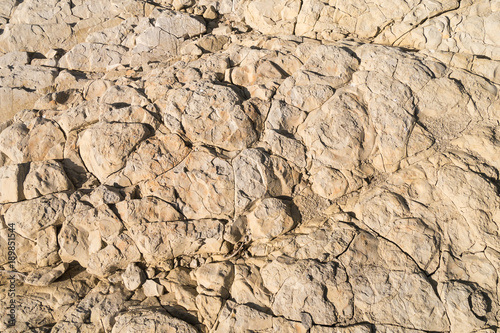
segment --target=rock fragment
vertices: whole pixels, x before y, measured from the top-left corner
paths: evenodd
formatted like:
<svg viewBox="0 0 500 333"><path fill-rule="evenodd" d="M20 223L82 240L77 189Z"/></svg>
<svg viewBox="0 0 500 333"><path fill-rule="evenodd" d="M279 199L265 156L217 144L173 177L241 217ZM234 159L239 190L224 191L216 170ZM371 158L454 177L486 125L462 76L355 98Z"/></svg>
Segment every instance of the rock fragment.
<svg viewBox="0 0 500 333"><path fill-rule="evenodd" d="M30 163L30 169L23 183L23 191L25 199L31 199L53 193L66 191L73 189L73 185L66 175L62 166L58 161L46 161L42 162Z"/></svg>
<svg viewBox="0 0 500 333"><path fill-rule="evenodd" d="M164 286L161 285L157 283L153 280L146 280L143 285L144 293L147 297L156 297L161 296L164 292Z"/></svg>
<svg viewBox="0 0 500 333"><path fill-rule="evenodd" d="M130 263L122 275L122 277L124 284L127 289L132 291L135 290L141 286L146 280L146 276L142 269L139 268L136 264L132 263Z"/></svg>
<svg viewBox="0 0 500 333"><path fill-rule="evenodd" d="M15 165L11 165L5 166L0 167L0 182L2 189L0 196L0 203L11 203L20 201L24 199L24 193L22 185L26 176L27 172L27 166L20 164Z"/></svg>
<svg viewBox="0 0 500 333"><path fill-rule="evenodd" d="M104 181L106 177L122 168L125 163L125 159L138 144L149 135L149 129L143 124L109 123L99 123L85 130L81 135L79 142L79 148L80 154L88 170L94 174L99 180Z"/></svg>

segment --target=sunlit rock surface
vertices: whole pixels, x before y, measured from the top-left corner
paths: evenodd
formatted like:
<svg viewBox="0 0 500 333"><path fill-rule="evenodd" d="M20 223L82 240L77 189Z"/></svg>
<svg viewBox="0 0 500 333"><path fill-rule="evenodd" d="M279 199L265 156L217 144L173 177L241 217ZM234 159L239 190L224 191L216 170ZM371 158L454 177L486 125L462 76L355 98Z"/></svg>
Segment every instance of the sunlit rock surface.
<svg viewBox="0 0 500 333"><path fill-rule="evenodd" d="M152 2L133 0L23 0L2 0L0 8L0 332L276 332L333 333L406 332L496 332L499 326L500 222L500 2L496 1L314 0L163 0ZM9 326L9 306L15 299L16 324ZM11 277L15 279L15 297L10 297ZM10 263L11 250L18 256Z"/></svg>

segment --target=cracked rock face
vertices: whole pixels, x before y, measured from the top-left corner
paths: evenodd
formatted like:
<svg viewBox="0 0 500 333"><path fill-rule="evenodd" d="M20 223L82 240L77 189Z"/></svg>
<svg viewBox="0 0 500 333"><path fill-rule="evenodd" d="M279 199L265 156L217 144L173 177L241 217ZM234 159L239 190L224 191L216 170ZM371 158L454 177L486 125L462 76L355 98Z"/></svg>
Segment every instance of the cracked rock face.
<svg viewBox="0 0 500 333"><path fill-rule="evenodd" d="M418 332L496 332L499 325L500 223L500 5L499 1L321 0L163 0L152 2L133 0L23 0L3 0L0 4L0 332L288 332L321 333Z"/></svg>

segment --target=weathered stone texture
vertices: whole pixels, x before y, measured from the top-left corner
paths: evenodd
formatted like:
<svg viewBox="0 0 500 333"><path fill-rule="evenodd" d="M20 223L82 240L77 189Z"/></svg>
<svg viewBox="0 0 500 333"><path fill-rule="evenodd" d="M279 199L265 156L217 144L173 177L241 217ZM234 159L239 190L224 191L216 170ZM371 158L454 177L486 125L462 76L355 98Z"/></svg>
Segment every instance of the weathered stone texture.
<svg viewBox="0 0 500 333"><path fill-rule="evenodd" d="M308 333L433 332L494 332L499 325L500 225L500 9L499 1L324 0L161 0L153 2L130 0L23 0L1 0L0 8L0 332L299 332ZM16 278L16 327L7 327L10 277ZM13 232L16 257L12 264L12 238Z"/></svg>

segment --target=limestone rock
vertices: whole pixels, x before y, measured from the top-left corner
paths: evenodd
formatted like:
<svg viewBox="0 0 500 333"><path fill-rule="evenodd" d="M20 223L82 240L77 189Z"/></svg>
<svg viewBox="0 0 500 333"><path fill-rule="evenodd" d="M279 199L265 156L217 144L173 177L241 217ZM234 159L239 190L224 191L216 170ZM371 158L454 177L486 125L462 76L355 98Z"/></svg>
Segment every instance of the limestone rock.
<svg viewBox="0 0 500 333"><path fill-rule="evenodd" d="M172 4L176 10L178 10L183 9L183 8L192 6L195 2L192 0L174 0L172 3Z"/></svg>
<svg viewBox="0 0 500 333"><path fill-rule="evenodd" d="M36 199L24 201L11 205L4 215L5 221L7 224L14 223L16 227L16 232L23 237L30 239L37 239L37 233L51 226L60 226L65 219L65 214L64 209L69 199L67 194L63 193L58 193L44 196Z"/></svg>
<svg viewBox="0 0 500 333"><path fill-rule="evenodd" d="M17 87L32 90L41 90L50 86L53 84L55 79L58 74L57 70L40 66L27 65L21 66L15 66L9 64L10 67L0 69L0 85L3 87Z"/></svg>
<svg viewBox="0 0 500 333"><path fill-rule="evenodd" d="M147 297L156 297L161 296L164 292L164 286L161 285L157 283L153 280L146 280L143 285L144 293Z"/></svg>
<svg viewBox="0 0 500 333"><path fill-rule="evenodd" d="M290 202L288 202L274 198L266 198L261 201L256 203L255 209L251 211L249 215L246 216L249 230L253 239L257 240L260 239L271 239L289 231L294 226L295 222L293 216L292 207Z"/></svg>
<svg viewBox="0 0 500 333"><path fill-rule="evenodd" d="M196 295L196 302L198 310L200 314L203 319L204 323L207 327L212 327L215 323L217 319L219 313L223 305L222 299L218 297L207 296L202 294Z"/></svg>
<svg viewBox="0 0 500 333"><path fill-rule="evenodd" d="M93 173L96 177L102 181L111 174L121 169L125 163L125 158L136 146L139 143L149 135L149 130L145 125L141 124L111 123L99 123L85 130L81 135L79 142L79 146L80 154L88 170Z"/></svg>
<svg viewBox="0 0 500 333"><path fill-rule="evenodd" d="M453 307L454 311L450 317L451 329L458 332L463 332L483 326L486 320L486 316L491 316L491 307L486 305L489 299L488 295L479 290L475 290L473 287L462 284L458 282L452 282L441 285L441 294L446 297L444 304L448 307ZM467 300L467 302L460 302L460 300Z"/></svg>
<svg viewBox="0 0 500 333"><path fill-rule="evenodd" d="M76 106L69 109L65 112L61 114L57 114L54 119L67 135L73 130L77 130L83 127L98 122L100 113L104 111L102 106L100 106L97 102L83 102Z"/></svg>
<svg viewBox="0 0 500 333"><path fill-rule="evenodd" d="M123 232L123 225L109 207L104 204L96 208L88 208L77 212L65 220L58 236L58 241L61 248L59 254L64 262L78 261L81 265L88 268L90 273L100 276L109 276L118 269L124 269L132 262L136 262L141 259L141 254L138 249L133 240L126 232Z"/></svg>
<svg viewBox="0 0 500 333"><path fill-rule="evenodd" d="M217 324L216 332L243 332L248 329L265 331L264 330L272 331L273 327L273 317L265 313L244 305L240 305L231 301L227 301L223 309L220 314L221 319Z"/></svg>
<svg viewBox="0 0 500 333"><path fill-rule="evenodd" d="M63 158L63 151L65 140L65 136L57 124L52 121L45 119L41 117L37 117L27 123L19 121L15 122L0 133L0 151L7 156L12 163L22 163L30 161L42 161L55 159L59 160Z"/></svg>
<svg viewBox="0 0 500 333"><path fill-rule="evenodd" d="M115 288L107 282L99 282L95 287L87 291L85 296L69 308L64 314L59 322L52 328L57 332L61 332L68 329L73 329L81 327L84 330L90 331L98 329L102 329L111 330L114 323L114 319L122 309L126 307L125 301L131 296L129 292L125 291L122 287ZM90 318L90 323L85 323L86 318Z"/></svg>
<svg viewBox="0 0 500 333"><path fill-rule="evenodd" d="M105 247L100 249L96 246L89 249L90 255L87 268L88 272L97 276L104 277L111 275L118 269L125 269L130 262L135 262L141 259L141 254L131 237L126 233L122 233L117 236L111 237L103 237L103 240L109 244ZM94 231L89 234L90 238L94 238L97 233Z"/></svg>
<svg viewBox="0 0 500 333"><path fill-rule="evenodd" d="M234 213L234 175L232 166L225 160L207 149L200 149L189 154L185 160L174 168L154 179L141 184L141 188L144 194L156 196L168 202L175 202L179 207L182 214L190 219L198 219L210 217L217 218L226 218L230 216Z"/></svg>
<svg viewBox="0 0 500 333"><path fill-rule="evenodd" d="M195 17L176 12L164 12L156 21L156 26L169 33L177 38L190 38L202 34L206 31L205 23Z"/></svg>
<svg viewBox="0 0 500 333"><path fill-rule="evenodd" d="M240 213L256 200L268 196L272 196L276 197L283 196L290 196L295 185L298 185L298 174L286 161L281 158L268 154L257 149L249 149L243 151L234 159L233 163L235 171L236 211Z"/></svg>
<svg viewBox="0 0 500 333"><path fill-rule="evenodd" d="M446 311L443 304L426 277L414 269L415 265L410 259L393 244L383 240L379 240L371 235L362 233L357 237L349 248L340 258L350 279L354 296L353 303L355 309L362 312L364 317L381 322L393 322L400 326L409 327L422 330L447 330L450 326L448 319L445 315ZM387 265L398 268L394 270L388 270L383 267ZM400 302L405 302L407 308L403 309L399 307ZM378 263L370 267L373 262Z"/></svg>
<svg viewBox="0 0 500 333"><path fill-rule="evenodd" d="M88 197L89 202L95 207L99 206L103 204L116 204L122 201L123 197L119 191L115 188L109 187L105 185L101 185L93 190Z"/></svg>
<svg viewBox="0 0 500 333"><path fill-rule="evenodd" d="M134 290L141 286L146 280L146 276L142 270L135 264L134 263L130 263L122 275L122 277L125 287L129 290Z"/></svg>
<svg viewBox="0 0 500 333"><path fill-rule="evenodd" d="M48 286L52 282L58 278L64 273L68 266L69 265L65 263L61 263L60 265L54 268L49 267L30 272L30 274L26 276L24 282L31 285L42 286Z"/></svg>
<svg viewBox="0 0 500 333"><path fill-rule="evenodd" d="M109 45L94 43L82 43L77 45L73 48L60 59L59 64L60 67L72 70L89 71L104 71L108 68L111 68L120 64L126 60L126 56L127 48L117 45Z"/></svg>
<svg viewBox="0 0 500 333"><path fill-rule="evenodd" d="M369 145L362 144L367 136L369 139L369 124L366 119L366 111L356 96L354 96L349 93L338 90L334 96L321 108L310 113L304 122L298 129L297 134L302 139L312 158L326 165L339 170L356 168L364 153L363 150L368 148ZM319 132L316 128L322 129Z"/></svg>
<svg viewBox="0 0 500 333"><path fill-rule="evenodd" d="M12 165L4 166L0 167L0 182L2 189L0 196L0 203L18 202L24 199L24 192L22 186L27 173L27 169L25 165L18 164L16 165Z"/></svg>
<svg viewBox="0 0 500 333"><path fill-rule="evenodd" d="M16 88L0 87L0 107L1 111L0 116L0 122L6 121L12 118L16 113L25 109L33 108L35 103L38 99L39 95L21 88Z"/></svg>
<svg viewBox="0 0 500 333"><path fill-rule="evenodd" d="M296 17L300 10L301 2L297 0L291 1L275 0L277 1L258 1L246 2L245 15L246 22L253 28L267 34L292 34L294 30L294 26Z"/></svg>
<svg viewBox="0 0 500 333"><path fill-rule="evenodd" d="M314 323L331 326L340 322L344 322L352 317L354 312L353 293L352 287L347 280L348 276L341 266L333 262L323 264L308 260L290 261L277 259L262 268L261 272L264 285L275 296L271 306L274 313L283 316L289 320L300 321L304 315L311 316ZM325 290L322 294L319 290Z"/></svg>
<svg viewBox="0 0 500 333"><path fill-rule="evenodd" d="M362 212L360 216L367 225L378 233L395 243L406 253L410 255L422 269L427 271L432 272L437 268L439 261L440 235L419 218L411 217L406 200L396 194L379 190L373 192L366 194L367 198L359 203ZM383 213L376 208L382 200L387 208Z"/></svg>
<svg viewBox="0 0 500 333"><path fill-rule="evenodd" d="M336 257L345 251L356 235L355 229L345 223L337 221L333 219L325 221L320 219L318 224L311 221L304 223L285 236L279 237L270 242L267 242L267 246L266 253L279 253L297 259L318 259L325 261ZM257 246L254 248L250 247L250 251L260 252Z"/></svg>
<svg viewBox="0 0 500 333"><path fill-rule="evenodd" d="M3 2L0 10L0 15L3 17L10 17L14 8L16 4L16 1L14 0L10 0Z"/></svg>
<svg viewBox="0 0 500 333"><path fill-rule="evenodd" d="M115 206L120 218L128 228L135 225L139 226L143 223L170 222L178 221L184 219L183 215L176 210L174 206L155 197L147 197L140 199L136 199L118 202Z"/></svg>
<svg viewBox="0 0 500 333"><path fill-rule="evenodd" d="M303 168L306 166L306 151L304 145L299 141L295 139L279 133L273 130L265 131L265 138L271 147L272 152L277 155L282 157L288 161L294 164L298 167Z"/></svg>
<svg viewBox="0 0 500 333"><path fill-rule="evenodd" d="M160 222L134 226L129 228L130 233L133 240L147 263L161 267L169 267L168 261L173 259L179 256L209 253L223 254L227 254L228 249L223 246L223 238L224 226L220 221L214 220L204 220L202 219L195 222Z"/></svg>
<svg viewBox="0 0 500 333"><path fill-rule="evenodd" d="M400 0L144 0L1 0L0 11L0 332L15 332L255 332L346 333L391 332L493 332L499 326L500 254L500 38L500 6L497 0L464 1ZM15 278L16 325L8 326L13 282Z"/></svg>
<svg viewBox="0 0 500 333"><path fill-rule="evenodd" d="M190 151L186 144L178 135L172 134L158 135L153 138L148 139L142 142L127 160L125 167L113 176L109 177L107 182L110 184L117 184L120 186L128 186L136 184L149 179L152 179L170 170L180 163L187 156Z"/></svg>
<svg viewBox="0 0 500 333"><path fill-rule="evenodd" d="M269 114L266 120L266 127L269 129L273 129L279 131L285 131L294 135L297 129L297 128L305 119L307 113L299 108L293 106L288 104L285 101L274 99L270 109Z"/></svg>
<svg viewBox="0 0 500 333"><path fill-rule="evenodd" d="M57 240L57 228L53 225L48 227L37 232L36 244L37 250L37 265L40 267L51 266L57 263L61 260L58 253L59 247Z"/></svg>
<svg viewBox="0 0 500 333"><path fill-rule="evenodd" d="M154 332L160 330L176 332L196 333L196 329L192 326L185 322L172 316L166 312L157 310L144 308L144 309L139 308L133 311L118 315L115 320L115 324L113 327L112 332L137 332L135 331Z"/></svg>
<svg viewBox="0 0 500 333"><path fill-rule="evenodd" d="M184 39L202 34L207 31L204 22L198 18L182 13L167 10L160 13L155 19L154 24L144 22L143 29L135 29L138 33L132 53L131 63L144 63L150 61L158 61L168 57L176 57L180 52L181 44Z"/></svg>
<svg viewBox="0 0 500 333"><path fill-rule="evenodd" d="M46 161L42 162L30 163L30 169L23 183L23 191L26 199L31 199L48 194L65 191L73 189L73 185L66 175L60 163L56 161Z"/></svg>
<svg viewBox="0 0 500 333"><path fill-rule="evenodd" d="M219 263L211 263L204 265L196 270L194 274L199 285L198 292L209 296L221 296L226 299L229 295L229 292L233 278L234 270L232 263L222 262Z"/></svg>
<svg viewBox="0 0 500 333"><path fill-rule="evenodd" d="M101 103L111 104L115 103L115 101L119 100L121 104L135 105L144 106L148 104L148 100L143 96L134 88L127 86L123 86L115 85L110 87L109 87L100 99Z"/></svg>
<svg viewBox="0 0 500 333"><path fill-rule="evenodd" d="M239 150L249 146L258 138L254 128L251 115L246 114L242 106L242 99L234 90L229 87L201 81L192 85L187 89L179 91L171 91L168 105L163 114L164 121L170 129L186 135L190 140L215 146L228 150Z"/></svg>
<svg viewBox="0 0 500 333"><path fill-rule="evenodd" d="M3 52L15 51L34 52L39 51L44 52L56 48L68 49L75 41L70 25L63 22L58 23L51 23L43 25L43 27L37 24L26 23L10 24L5 27L5 31L0 38L0 51Z"/></svg>

